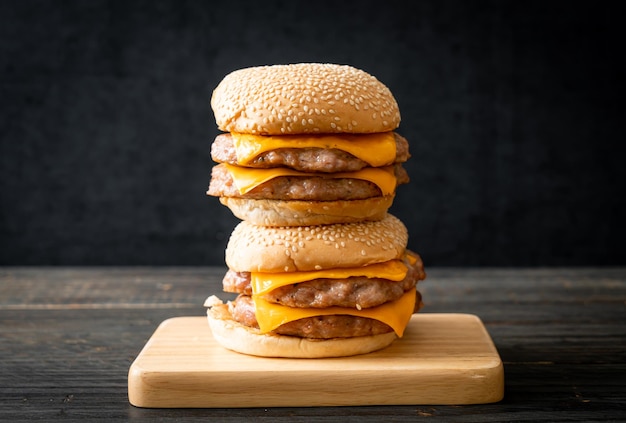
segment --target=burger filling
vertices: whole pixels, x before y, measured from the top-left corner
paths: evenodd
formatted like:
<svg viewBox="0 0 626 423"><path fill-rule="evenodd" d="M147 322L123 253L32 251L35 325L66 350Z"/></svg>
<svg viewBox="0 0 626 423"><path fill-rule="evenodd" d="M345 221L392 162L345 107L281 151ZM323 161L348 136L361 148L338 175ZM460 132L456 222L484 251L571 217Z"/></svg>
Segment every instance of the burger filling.
<svg viewBox="0 0 626 423"><path fill-rule="evenodd" d="M312 148L282 148L262 153L245 165L249 167L265 168L278 167L286 167L305 172L325 172L329 173L340 172L350 172L357 171L368 166L366 162L348 153L338 149ZM211 155L213 160L220 163L238 164L236 150L230 132L216 136L211 148ZM396 156L395 163L401 163L407 161L410 156L408 143L406 139L395 132Z"/></svg>
<svg viewBox="0 0 626 423"><path fill-rule="evenodd" d="M348 315L328 315L304 318L286 323L271 331L277 334L295 336L305 338L326 339L376 335L393 331L389 325L374 319ZM259 328L256 318L254 302L250 296L240 295L235 300L228 303L228 309L233 320L251 328ZM417 299L415 312L421 307L421 294L416 290Z"/></svg>
<svg viewBox="0 0 626 423"><path fill-rule="evenodd" d="M273 290L263 296L264 300L291 307L304 307L325 308L335 306L354 308L360 309L374 307L389 301L393 301L399 298L407 291L415 287L418 281L425 279L424 267L419 255L411 253L416 258L416 262L412 264L405 260L408 269L405 278L401 281L392 281L384 279L355 276L343 279L328 279L324 278L283 286ZM238 293L250 296L252 292L249 272L236 272L229 269L223 280L223 289L227 292Z"/></svg>
<svg viewBox="0 0 626 423"><path fill-rule="evenodd" d="M254 199L292 200L319 201L356 200L378 197L382 195L381 189L374 183L360 179L308 176L304 177L294 176L284 176L274 178L257 186L244 194L241 194L232 177L224 165L213 166L209 188L207 194L220 197L232 197ZM395 165L395 174L398 184L403 184L409 181L408 173L399 165Z"/></svg>
<svg viewBox="0 0 626 423"><path fill-rule="evenodd" d="M406 292L415 288L418 281L425 279L423 263L417 254L411 253L417 260L413 263L405 262L408 268L405 278L399 282L377 278L353 277L342 279L318 279L279 287L262 296L267 301L294 308L326 308L335 306L362 309L373 307L398 299ZM393 330L390 326L377 320L364 317L345 315L329 315L303 318L286 323L273 330L276 334L322 339L374 335L389 332ZM250 273L229 270L223 280L224 291L241 294L234 300L228 303L228 311L232 319L248 327L259 328L256 316L250 280ZM421 295L417 290L416 312L421 306Z"/></svg>

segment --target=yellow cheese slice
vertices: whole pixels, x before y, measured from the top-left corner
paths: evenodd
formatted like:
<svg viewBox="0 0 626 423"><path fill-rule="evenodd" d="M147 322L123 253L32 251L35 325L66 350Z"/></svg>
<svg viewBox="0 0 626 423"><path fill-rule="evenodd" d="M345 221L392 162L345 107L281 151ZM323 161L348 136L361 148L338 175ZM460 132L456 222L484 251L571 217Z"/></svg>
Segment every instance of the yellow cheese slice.
<svg viewBox="0 0 626 423"><path fill-rule="evenodd" d="M261 184L277 177L290 176L308 176L336 178L346 178L366 180L375 184L381 189L383 195L389 195L393 193L397 185L394 168L393 166L388 166L380 168L365 168L355 172L346 172L330 174L310 173L301 172L287 168L275 168L265 169L247 168L224 163L219 166L224 166L231 175L237 188L241 194L245 194Z"/></svg>
<svg viewBox="0 0 626 423"><path fill-rule="evenodd" d="M279 273L267 273L251 272L251 280L252 294L259 295L265 294L277 288L288 285L312 280L321 278L340 279L348 278L352 276L360 276L370 278L380 278L395 281L401 281L405 278L408 268L401 260L393 260L382 263L378 263L356 268L350 268L340 269L338 268L315 271Z"/></svg>
<svg viewBox="0 0 626 423"><path fill-rule="evenodd" d="M397 300L383 304L379 306L362 310L340 307L318 308L295 308L271 303L256 295L252 296L256 310L256 318L262 333L267 333L286 323L304 318L325 315L349 315L370 318L380 321L392 327L396 334L401 337L414 311L416 296L415 289L411 289Z"/></svg>
<svg viewBox="0 0 626 423"><path fill-rule="evenodd" d="M235 133L231 133L239 165L246 165L259 155L266 152L282 148L311 148L338 149L349 153L374 167L379 167L391 164L395 161L396 153L396 145L394 136L392 132L371 134L360 134L356 135L350 134L313 136L301 135L269 136Z"/></svg>

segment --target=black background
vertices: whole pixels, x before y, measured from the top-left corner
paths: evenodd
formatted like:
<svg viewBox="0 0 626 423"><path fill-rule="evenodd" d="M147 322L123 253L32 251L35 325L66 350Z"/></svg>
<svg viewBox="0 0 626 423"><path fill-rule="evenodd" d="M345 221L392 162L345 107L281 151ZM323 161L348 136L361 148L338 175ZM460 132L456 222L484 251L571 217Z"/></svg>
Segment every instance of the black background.
<svg viewBox="0 0 626 423"><path fill-rule="evenodd" d="M624 265L624 143L626 139L624 96L624 6L608 6L618 2L493 1L358 1L0 1L0 265L221 265L228 236L238 220L214 198L205 196L212 164L208 150L217 131L209 103L212 88L231 70L254 65L313 61L349 64L367 70L391 88L400 106L402 121L399 131L411 142L410 184L400 187L392 211L406 223L410 234L409 247L422 254L427 266Z"/></svg>

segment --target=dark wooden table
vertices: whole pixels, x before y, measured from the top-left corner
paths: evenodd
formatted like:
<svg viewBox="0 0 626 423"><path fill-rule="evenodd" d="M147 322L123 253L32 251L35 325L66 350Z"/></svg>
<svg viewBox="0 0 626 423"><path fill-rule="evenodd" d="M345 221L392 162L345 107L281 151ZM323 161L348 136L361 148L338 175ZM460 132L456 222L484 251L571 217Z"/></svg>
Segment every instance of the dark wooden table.
<svg viewBox="0 0 626 423"><path fill-rule="evenodd" d="M192 420L201 418L236 422L248 419L276 422L309 421L344 421L365 422L410 421L429 417L461 422L514 421L626 421L626 268L492 269L428 269L429 277L420 287L426 303L423 313L458 312L478 315L484 321L505 365L505 399L499 403L467 406L435 406L431 405L297 408L187 409L140 409L129 404L127 396L127 373L130 365L160 323L171 316L204 316L203 301L209 294L220 293L224 268L7 268L0 268L0 421L160 421Z"/></svg>

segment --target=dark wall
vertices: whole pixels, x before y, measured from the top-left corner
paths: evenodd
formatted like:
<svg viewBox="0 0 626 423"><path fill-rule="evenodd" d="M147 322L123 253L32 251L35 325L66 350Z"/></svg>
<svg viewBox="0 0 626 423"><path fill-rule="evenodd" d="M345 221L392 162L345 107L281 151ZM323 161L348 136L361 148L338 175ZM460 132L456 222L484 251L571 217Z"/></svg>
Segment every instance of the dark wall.
<svg viewBox="0 0 626 423"><path fill-rule="evenodd" d="M339 1L0 1L0 265L97 265L101 264L222 265L226 241L237 220L214 198L205 196L211 165L209 148L217 131L209 104L211 91L227 72L252 65L312 61L350 64L372 73L389 86L399 103L403 119L399 131L411 142L410 185L400 187L392 210L410 229L410 248L421 253L427 265L624 265L624 186L625 96L624 48L617 38L623 34L624 6L609 6L612 2L498 1L343 2Z"/></svg>

